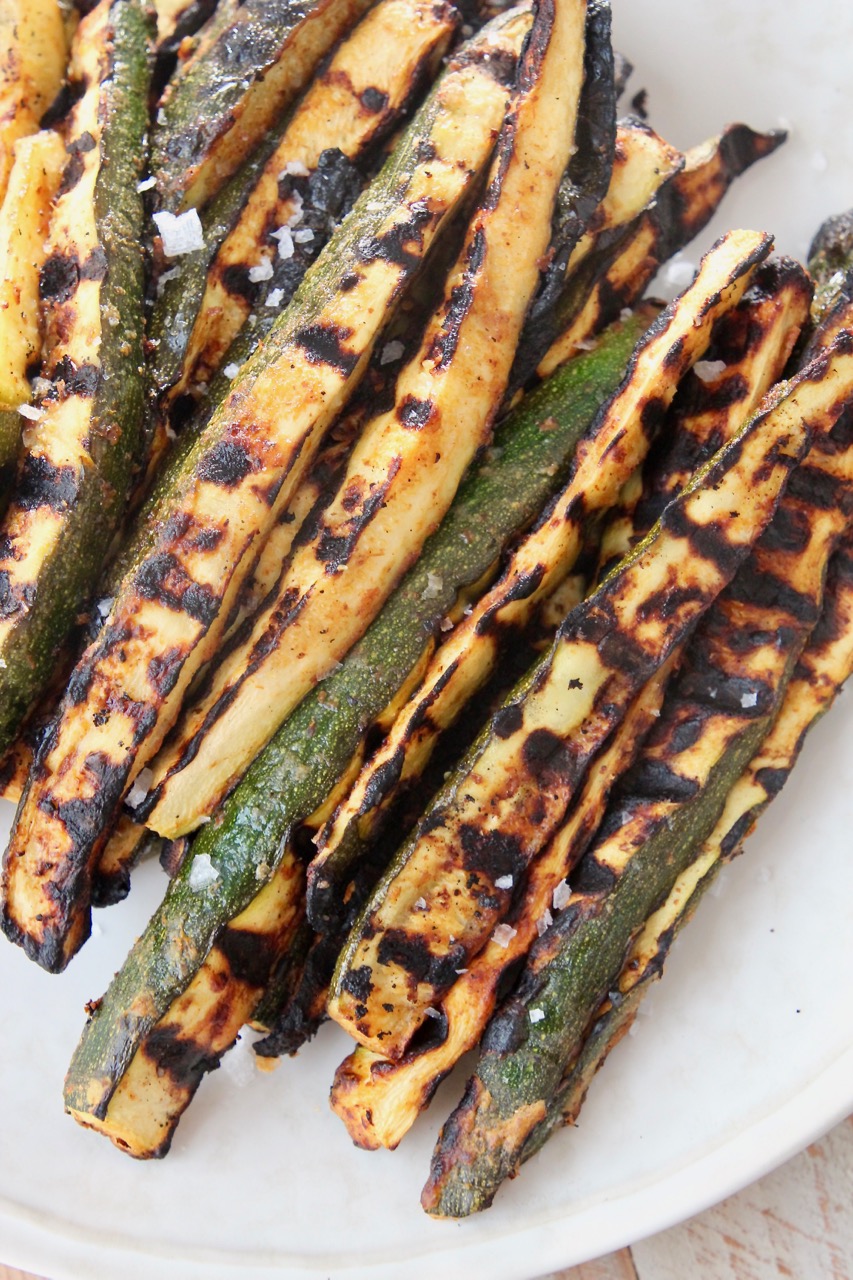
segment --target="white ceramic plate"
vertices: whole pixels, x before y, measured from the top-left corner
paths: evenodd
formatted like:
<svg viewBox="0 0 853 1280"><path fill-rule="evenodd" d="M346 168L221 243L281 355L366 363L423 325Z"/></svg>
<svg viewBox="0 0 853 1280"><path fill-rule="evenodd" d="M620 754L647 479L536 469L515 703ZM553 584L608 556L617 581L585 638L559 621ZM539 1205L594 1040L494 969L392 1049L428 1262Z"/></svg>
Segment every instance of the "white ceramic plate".
<svg viewBox="0 0 853 1280"><path fill-rule="evenodd" d="M579 1127L558 1135L486 1215L461 1224L433 1224L419 1211L418 1198L437 1126L459 1096L460 1076L446 1083L430 1112L397 1153L358 1153L325 1103L332 1070L347 1048L343 1035L328 1027L309 1050L268 1076L254 1072L245 1045L203 1086L164 1163L135 1164L61 1114L61 1080L83 1020L83 1002L102 991L163 886L157 867L145 868L127 904L97 916L97 934L64 977L48 977L8 946L0 946L0 1259L54 1278L201 1280L428 1277L521 1280L586 1259L681 1220L757 1177L853 1109L853 878L849 856L853 826L853 740L850 691L811 737L795 775L673 953L666 979L648 1000L636 1034L621 1045L593 1086ZM853 116L849 76L853 13L832 1L614 0L617 42L637 66L629 93L647 87L652 121L678 145L687 146L737 118L761 127L790 124L790 142L737 184L716 223L687 254L694 259L726 225L751 225L776 231L780 249L802 257L818 220L853 203Z"/></svg>

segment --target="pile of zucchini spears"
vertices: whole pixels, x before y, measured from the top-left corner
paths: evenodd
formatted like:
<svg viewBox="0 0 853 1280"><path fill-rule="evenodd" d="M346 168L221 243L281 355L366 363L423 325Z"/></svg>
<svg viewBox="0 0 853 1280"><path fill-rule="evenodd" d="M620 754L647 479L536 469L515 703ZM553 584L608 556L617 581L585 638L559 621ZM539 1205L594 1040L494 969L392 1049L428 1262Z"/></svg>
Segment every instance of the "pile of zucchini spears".
<svg viewBox="0 0 853 1280"><path fill-rule="evenodd" d="M90 934L92 909L124 897L140 858L158 855L167 875L162 903L88 1019L65 1081L66 1110L137 1158L165 1155L184 1109L247 1023L265 1031L258 1055L293 1054L330 1015L358 1042L335 1076L331 1103L361 1147L396 1147L460 1056L480 1045L476 1069L438 1140L422 1203L431 1215L456 1217L481 1209L557 1127L575 1120L592 1076L624 1031L698 899L785 781L809 727L831 703L853 664L853 222L837 216L819 231L808 267L774 256L769 233L736 229L712 245L686 291L668 306L642 299L658 268L702 231L737 176L784 140L737 124L682 154L635 116L616 121L626 65L612 50L607 0L537 0L510 8L435 0L161 0L104 0L68 18L53 0L2 0L0 19L12 53L0 69L0 484L0 742L3 794L19 803L2 874L2 929L49 972L61 972Z"/></svg>

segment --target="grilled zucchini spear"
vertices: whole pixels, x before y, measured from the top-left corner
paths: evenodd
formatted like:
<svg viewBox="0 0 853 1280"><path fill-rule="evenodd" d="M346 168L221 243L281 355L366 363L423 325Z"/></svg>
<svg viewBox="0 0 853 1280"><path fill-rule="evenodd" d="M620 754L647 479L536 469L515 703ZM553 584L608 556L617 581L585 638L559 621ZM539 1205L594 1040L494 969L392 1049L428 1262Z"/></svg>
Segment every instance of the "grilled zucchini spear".
<svg viewBox="0 0 853 1280"><path fill-rule="evenodd" d="M551 651L498 713L442 791L375 890L342 951L329 1000L329 1013L363 1045L398 1059L427 1014L509 911L513 891L575 797L594 754L624 717L630 703L728 581L772 515L790 469L803 454L813 433L830 430L849 391L853 340L839 341L832 358L816 362L779 403L754 419L672 503L651 535L596 593L566 617Z"/></svg>
<svg viewBox="0 0 853 1280"><path fill-rule="evenodd" d="M697 845L711 835L725 807L727 796L773 725L798 658L820 614L827 563L847 528L853 505L853 439L842 417L840 441L828 422L815 422L807 396L801 408L819 429L810 452L790 480L775 520L730 586L698 628L657 724L636 762L616 791L595 843L578 867L572 892L553 927L534 945L518 988L487 1029L477 1070L439 1139L423 1200L426 1210L441 1216L462 1216L488 1206L502 1180L517 1169L526 1141L542 1121L603 997L617 979L634 936L695 857ZM798 390L808 393L846 367L848 395L853 341L808 368Z"/></svg>
<svg viewBox="0 0 853 1280"><path fill-rule="evenodd" d="M514 552L500 579L477 603L442 646L384 742L363 771L326 833L309 872L309 917L321 931L340 918L350 864L360 850L360 827L369 829L370 813L414 773L421 770L441 731L452 722L495 667L508 628L526 625L538 604L572 570L590 516L615 504L622 486L646 452L681 377L706 350L716 318L741 298L757 262L769 252L770 241L756 232L738 232L723 240L706 258L695 283L655 322L634 354L623 384L604 406L579 447L569 481L552 508Z"/></svg>
<svg viewBox="0 0 853 1280"><path fill-rule="evenodd" d="M217 953L224 929L240 928L236 917L259 901L258 885L279 875L298 891L291 877L288 837L295 825L319 808L358 750L365 732L398 692L464 588L477 584L517 529L528 523L557 486L578 438L602 401L617 383L646 320L631 320L603 337L597 350L564 367L505 420L496 433L497 454L465 479L452 508L420 558L366 634L333 673L307 697L260 756L222 810L222 820L203 828L159 909L87 1025L67 1076L66 1104L79 1120L102 1128L140 1154L162 1154L182 1108L175 1109L173 1084L158 1074L162 1059L146 1052L147 1037L164 1017L174 1026L177 1002L186 996L192 1009L196 976L210 953L211 973L224 967ZM199 1022L178 1037L182 1044L196 1038L195 1061L210 1063L252 1014L256 994L230 984L233 1015L221 1029L209 1021L202 1036ZM191 888L192 858L207 854L219 878L207 889ZM132 1084L139 1074L161 1080L158 1103L151 1083L144 1090ZM272 902L263 928L267 935L277 934L277 902ZM201 991L208 989L207 974L197 977ZM141 1107L138 1119L131 1116L131 1103ZM265 949L265 962L273 963L271 946ZM157 1143L145 1147L151 1132Z"/></svg>
<svg viewBox="0 0 853 1280"><path fill-rule="evenodd" d="M338 1069L331 1101L359 1146L396 1146L442 1079L464 1053L476 1045L492 1011L502 975L526 953L551 902L552 890L571 870L583 850L583 842L598 825L595 815L606 802L609 783L625 769L642 736L634 722L642 713L636 710L626 721L610 748L598 761L572 812L571 822L533 866L527 886L513 906L509 922L516 932L505 947L492 941L473 960L442 1002L443 1032L439 1042L407 1054L397 1064L360 1046ZM641 512L644 517L625 541L626 553L654 523L666 501L681 490L695 470L707 461L715 448L730 440L781 371L808 313L811 288L803 269L793 263L771 260L757 269L752 286L740 304L717 323L711 354L724 354L731 363L715 382L707 385L688 374L664 429L664 438L672 441L663 461L651 468L656 484Z"/></svg>
<svg viewBox="0 0 853 1280"><path fill-rule="evenodd" d="M556 189L572 148L583 64L584 7L575 0L557 0L554 6L540 4L519 74L520 84L501 132L485 198L474 216L439 307L427 323L420 346L397 378L395 404L366 423L335 495L291 559L273 596L253 621L250 635L219 665L203 697L189 706L173 737L153 764L151 803L142 810L148 826L170 839L191 831L213 810L288 714L358 639L448 508L463 473L478 448L486 443L504 394L522 323L539 280L538 264L548 248Z"/></svg>
<svg viewBox="0 0 853 1280"><path fill-rule="evenodd" d="M225 4L201 32L194 52L180 67L162 96L152 140L152 162L161 209L168 211L202 206L213 196L306 85L320 59L338 39L367 9L371 0L246 0L240 5Z"/></svg>
<svg viewBox="0 0 853 1280"><path fill-rule="evenodd" d="M4 199L14 160L15 145L18 139L37 132L41 118L59 93L66 73L68 46L63 10L57 0L0 0L0 204Z"/></svg>
<svg viewBox="0 0 853 1280"><path fill-rule="evenodd" d="M581 1050L549 1102L545 1118L534 1128L521 1150L522 1163L539 1151L556 1127L576 1122L593 1076L632 1023L642 998L661 974L675 937L694 915L701 899L722 866L742 851L743 844L761 813L782 788L794 765L809 729L827 710L853 670L853 551L849 535L830 563L823 611L787 687L779 714L758 752L732 787L716 826L676 881L665 902L648 918L633 943L614 990L617 997L607 996L599 1007Z"/></svg>
<svg viewBox="0 0 853 1280"><path fill-rule="evenodd" d="M103 0L77 28L72 55L72 75L86 87L70 116L65 170L53 213L39 287L46 316L44 379L50 384L26 433L16 492L0 533L0 750L5 749L53 671L57 654L96 583L109 542L122 515L139 442L142 395L142 208L136 187L143 158L148 74L148 23L140 0L112 4Z"/></svg>
<svg viewBox="0 0 853 1280"><path fill-rule="evenodd" d="M328 214L336 214L336 168L362 186L362 177L345 163L359 164L392 129L445 49L456 25L451 6L419 0L381 0L342 42L294 110L272 154L260 168L250 161L204 213L205 240L215 250L205 276L198 263L169 279L153 313L153 335L164 350L157 352L154 379L161 386L172 384L160 401L160 411L167 414L176 399L207 383L255 306L256 320L271 317L290 300L305 270L328 237ZM225 221L238 189L246 201L217 248L217 230Z"/></svg>
<svg viewBox="0 0 853 1280"><path fill-rule="evenodd" d="M46 969L60 970L89 934L91 875L124 793L171 726L191 679L213 652L261 542L292 497L329 424L362 371L385 315L405 288L441 226L489 160L505 101L502 49L513 59L529 27L529 13L507 15L454 60L405 134L397 150L307 274L298 293L175 470L147 545L122 580L102 630L78 663L59 711L34 763L5 862L4 928Z"/></svg>

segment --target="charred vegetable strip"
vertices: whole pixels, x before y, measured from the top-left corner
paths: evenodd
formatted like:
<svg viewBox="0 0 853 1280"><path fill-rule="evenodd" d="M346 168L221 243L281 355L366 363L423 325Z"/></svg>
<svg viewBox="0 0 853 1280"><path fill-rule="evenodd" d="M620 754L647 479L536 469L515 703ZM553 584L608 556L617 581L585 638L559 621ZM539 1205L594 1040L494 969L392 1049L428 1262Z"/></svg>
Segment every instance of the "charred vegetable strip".
<svg viewBox="0 0 853 1280"><path fill-rule="evenodd" d="M249 0L231 9L227 22L218 24L216 15L200 36L198 46L167 87L162 98L152 142L152 161L161 208L168 210L202 206L217 191L307 83L320 59L367 8L370 0Z"/></svg>
<svg viewBox="0 0 853 1280"><path fill-rule="evenodd" d="M380 749L372 757L323 839L320 851L309 872L309 915L317 928L340 912L342 877L360 848L359 826L369 826L369 814L424 764L442 730L451 724L494 668L507 627L525 625L539 603L571 569L579 551L589 515L615 504L622 486L645 453L681 377L707 347L715 319L741 298L756 263L766 255L770 242L756 233L741 232L724 239L705 259L694 285L653 324L635 353L625 379L579 445L570 480L553 507L515 551L500 580L483 596L443 645Z"/></svg>
<svg viewBox="0 0 853 1280"><path fill-rule="evenodd" d="M571 872L599 824L612 786L632 761L659 710L672 662L643 689L611 742L594 763L570 819L531 868L527 882L517 894L507 921L513 933L500 941L492 939L459 975L437 1010L437 1037L425 1049L414 1049L395 1062L360 1045L337 1069L330 1102L345 1124L354 1142L363 1148L396 1147L419 1114L428 1105L437 1086L465 1052L475 1047L494 1009L500 980L525 955L548 919L554 891Z"/></svg>
<svg viewBox="0 0 853 1280"><path fill-rule="evenodd" d="M5 199L0 210L0 498L11 481L20 440L22 419L18 407L29 402L31 391L27 373L40 359L42 341L39 302L39 279L45 256L51 207L67 156L62 141L57 134L46 131L18 140Z"/></svg>
<svg viewBox="0 0 853 1280"><path fill-rule="evenodd" d="M0 204L4 198L13 164L15 145L20 138L36 133L42 116L57 96L65 76L68 50L63 12L57 0L0 0Z"/></svg>
<svg viewBox="0 0 853 1280"><path fill-rule="evenodd" d="M320 169L322 157L330 148L355 164L391 129L421 84L424 71L436 64L454 31L454 12L449 6L425 0L383 0L372 9L337 50L295 110L278 146L267 162L235 224L221 244L208 270L206 287L189 338L180 378L169 393L169 402L198 383L207 383L255 305L262 309L272 295L286 305L311 259L328 236L325 216L307 218L312 209L310 177ZM253 276L268 263L268 278L253 284Z"/></svg>
<svg viewBox="0 0 853 1280"><path fill-rule="evenodd" d="M771 259L756 270L753 282L739 305L719 321L703 367L687 374L663 432L663 440L672 442L656 457L647 459L642 478L638 473L624 489L619 504L609 518L601 539L599 576L603 576L649 530L665 506L712 453L733 436L741 423L756 410L763 395L781 376L800 333L808 319L812 285L804 269L791 259Z"/></svg>
<svg viewBox="0 0 853 1280"><path fill-rule="evenodd" d="M7 865L15 868L6 915L9 930L47 969L61 969L89 934L91 876L124 792L171 727L190 680L213 652L261 542L292 497L326 429L364 367L388 307L400 296L439 228L488 161L493 145L492 127L503 115L506 88L492 77L505 64L484 60L489 51L518 48L528 28L529 16L518 13L456 60L411 126L398 150L309 271L292 303L214 413L171 479L146 548L121 582L103 629L78 663L55 722L36 759L8 852ZM84 777L85 813L77 813ZM429 161L416 158L430 142Z"/></svg>
<svg viewBox="0 0 853 1280"><path fill-rule="evenodd" d="M88 87L73 109L69 127L68 159L52 218L47 254L41 270L40 293L46 310L45 363L41 372L50 385L39 406L37 419L27 430L15 496L0 532L0 751L6 747L53 672L56 656L96 583L109 542L120 519L137 454L141 413L142 209L136 186L142 161L148 71L146 18L138 0L111 4L104 1L78 26L71 72Z"/></svg>
<svg viewBox="0 0 853 1280"><path fill-rule="evenodd" d="M740 123L685 153L683 167L658 189L645 211L626 227L619 223L595 236L592 244L580 244L588 257L567 275L566 287L556 309L560 335L540 363L536 373L543 378L575 351L578 342L595 329L612 321L622 307L634 305L662 263L694 238L709 221L732 182L751 165L775 151L787 136L782 132L758 133Z"/></svg>
<svg viewBox="0 0 853 1280"><path fill-rule="evenodd" d="M400 1057L430 1008L453 984L457 968L466 967L509 911L513 891L577 794L595 752L624 717L630 703L728 581L770 519L790 469L805 451L812 431L829 431L849 390L853 339L831 361L817 362L775 407L757 416L670 505L651 534L597 592L567 616L550 651L496 715L396 857L356 923L338 962L328 1012L362 1044L395 1060Z"/></svg>
<svg viewBox="0 0 853 1280"><path fill-rule="evenodd" d="M519 75L521 87L512 101L500 136L485 199L475 214L439 307L427 324L420 347L398 377L394 407L367 422L335 495L288 565L275 595L254 619L250 634L215 671L209 692L188 710L153 766L152 801L143 811L147 826L170 839L190 832L213 810L288 714L363 633L449 507L462 476L478 448L487 442L505 391L519 334L539 278L538 262L548 248L556 188L572 147L583 64L584 9L577 0L558 0L553 9L540 5Z"/></svg>
<svg viewBox="0 0 853 1280"><path fill-rule="evenodd" d="M650 984L660 977L674 939L691 918L721 866L741 851L744 838L749 834L761 812L778 793L793 768L808 730L826 711L853 670L853 561L849 537L846 546L838 551L830 564L823 612L787 688L779 715L760 749L731 790L718 823L689 866L677 879L665 903L649 917L633 944L616 986L618 1000L604 999L579 1054L548 1105L547 1114L527 1138L520 1157L523 1162L536 1153L559 1125L576 1123L593 1076L628 1029Z"/></svg>
<svg viewBox="0 0 853 1280"><path fill-rule="evenodd" d="M579 357L528 398L498 429L495 442L503 452L464 480L453 506L421 557L364 636L322 686L307 697L260 756L222 809L222 821L204 828L192 844L192 854L207 853L220 878L207 891L189 889L191 856L175 879L164 900L84 1031L68 1075L67 1100L74 1109L103 1118L112 1092L144 1037L187 987L225 925L252 902L264 877L273 875L293 827L320 807L358 749L365 731L392 700L462 590L479 579L518 528L531 519L557 485L577 439L603 399L618 382L644 321L634 320L605 336L595 352ZM181 934L180 947L165 941Z"/></svg>
<svg viewBox="0 0 853 1280"><path fill-rule="evenodd" d="M462 1216L488 1206L503 1179L516 1169L527 1138L546 1117L549 1105L600 1003L620 972L633 937L695 857L696 847L714 831L730 791L773 725L797 660L820 614L827 563L847 526L853 504L853 441L842 417L840 443L832 430L818 432L811 452L791 478L777 518L729 588L699 628L655 730L615 795L595 844L578 867L572 894L556 923L533 948L520 984L488 1029L477 1070L439 1140L422 1204L439 1216ZM809 367L818 377L825 360Z"/></svg>

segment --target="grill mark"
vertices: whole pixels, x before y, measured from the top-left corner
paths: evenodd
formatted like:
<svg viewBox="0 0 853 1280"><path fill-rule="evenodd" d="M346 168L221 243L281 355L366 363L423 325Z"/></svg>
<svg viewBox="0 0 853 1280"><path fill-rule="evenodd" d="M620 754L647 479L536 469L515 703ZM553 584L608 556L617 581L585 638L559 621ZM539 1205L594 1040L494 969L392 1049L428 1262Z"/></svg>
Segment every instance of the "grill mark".
<svg viewBox="0 0 853 1280"><path fill-rule="evenodd" d="M812 594L799 591L784 579L768 571L762 571L756 568L754 561L750 560L745 563L729 587L727 594L731 599L755 605L759 608L783 612L803 623L816 622L820 607Z"/></svg>
<svg viewBox="0 0 853 1280"><path fill-rule="evenodd" d="M492 730L496 737L506 740L522 728L524 718L522 709L518 704L513 704L500 709L492 718Z"/></svg>
<svg viewBox="0 0 853 1280"><path fill-rule="evenodd" d="M647 799L671 801L675 803L683 803L695 798L700 786L695 780L684 777L662 758L648 757L637 762L630 771L625 783L638 795Z"/></svg>
<svg viewBox="0 0 853 1280"><path fill-rule="evenodd" d="M220 1056L190 1038L180 1037L176 1026L154 1026L143 1041L143 1052L155 1066L158 1074L167 1074L177 1087L192 1094L205 1074L217 1067Z"/></svg>
<svg viewBox="0 0 853 1280"><path fill-rule="evenodd" d="M223 440L218 443L203 456L197 467L198 479L229 489L233 489L250 474L257 470L257 463L245 446L233 441Z"/></svg>
<svg viewBox="0 0 853 1280"><path fill-rule="evenodd" d="M100 369L98 365L93 363L85 363L77 366L67 354L60 359L53 371L53 381L64 384L64 391L67 396L79 396L83 398L91 398L96 393L100 376Z"/></svg>
<svg viewBox="0 0 853 1280"><path fill-rule="evenodd" d="M77 289L80 277L79 259L76 253L65 254L57 252L48 257L41 268L39 282L39 293L42 300L58 305L68 301Z"/></svg>
<svg viewBox="0 0 853 1280"><path fill-rule="evenodd" d="M463 282L452 289L441 329L432 343L428 358L434 361L437 368L446 368L453 358L459 342L463 322L472 305L477 277L485 260L487 245L485 231L479 227L468 248L467 261Z"/></svg>
<svg viewBox="0 0 853 1280"><path fill-rule="evenodd" d="M765 766L756 771L755 779L759 786L763 788L770 799L779 794L785 784L790 773L790 768Z"/></svg>
<svg viewBox="0 0 853 1280"><path fill-rule="evenodd" d="M413 241L422 249L422 231L435 219L426 201L414 201L409 207L409 218L394 225L378 236L365 236L357 243L356 250L359 261L364 264L378 259L408 270L415 268L421 259L419 254L406 247Z"/></svg>
<svg viewBox="0 0 853 1280"><path fill-rule="evenodd" d="M106 253L102 246L98 245L93 248L89 256L80 268L80 279L98 282L102 281L107 275L108 265Z"/></svg>
<svg viewBox="0 0 853 1280"><path fill-rule="evenodd" d="M436 413L435 405L429 400L421 400L408 394L396 410L396 415L401 425L408 429L419 430L428 425Z"/></svg>
<svg viewBox="0 0 853 1280"><path fill-rule="evenodd" d="M400 467L400 457L395 457L392 461L385 478L381 484L373 487L369 498L364 501L360 515L348 522L348 532L344 534L334 534L328 527L324 527L318 537L315 555L318 561L324 564L326 574L333 575L339 572L348 562L359 539L377 512L384 504L386 495Z"/></svg>
<svg viewBox="0 0 853 1280"><path fill-rule="evenodd" d="M748 834L755 820L754 809L739 817L721 842L720 848L722 858L730 858L741 842Z"/></svg>
<svg viewBox="0 0 853 1280"><path fill-rule="evenodd" d="M701 525L694 521L683 504L675 503L666 508L660 517L661 527L676 537L686 539L695 553L702 558L714 564L724 575L734 570L741 558L741 553L738 547L728 539L726 522L717 520Z"/></svg>
<svg viewBox="0 0 853 1280"><path fill-rule="evenodd" d="M481 1041L481 1052L502 1057L519 1049L527 1042L530 1032L530 1023L527 1006L516 996L512 996L505 1003L497 1014L488 1022ZM461 1103L454 1115L461 1115L466 1099Z"/></svg>
<svg viewBox="0 0 853 1280"><path fill-rule="evenodd" d="M539 728L532 731L527 737L522 747L522 759L529 774L540 786L549 786L568 783L575 776L577 766L574 754L568 744L554 732L545 728Z"/></svg>
<svg viewBox="0 0 853 1280"><path fill-rule="evenodd" d="M274 938L268 934L229 926L222 933L216 944L226 960L233 977L238 981L256 989L263 989L269 981L277 951Z"/></svg>
<svg viewBox="0 0 853 1280"><path fill-rule="evenodd" d="M58 513L67 511L75 502L78 491L78 478L76 470L69 466L56 466L42 454L30 454L25 456L19 477L15 500L21 510L31 511L44 506Z"/></svg>
<svg viewBox="0 0 853 1280"><path fill-rule="evenodd" d="M406 753L403 747L399 745L388 759L374 769L364 790L363 796L358 812L359 816L365 815L380 805L385 796L396 787L402 776Z"/></svg>
<svg viewBox="0 0 853 1280"><path fill-rule="evenodd" d="M459 828L463 866L467 871L480 873L488 877L493 887L497 880L506 875L511 875L516 882L526 864L523 846L519 838L497 829L483 830L472 823L464 823ZM505 890L497 892L509 898L511 892ZM500 906L502 900L499 896L495 905Z"/></svg>
<svg viewBox="0 0 853 1280"><path fill-rule="evenodd" d="M572 889L577 892L593 895L602 895L611 891L617 882L617 877L611 868L598 861L593 854L589 854L580 861L572 877Z"/></svg>
<svg viewBox="0 0 853 1280"><path fill-rule="evenodd" d="M207 628L218 614L219 600L209 587L198 584L189 575L174 555L163 551L149 557L137 572L134 581L134 588L143 599L150 599L173 611L183 612Z"/></svg>
<svg viewBox="0 0 853 1280"><path fill-rule="evenodd" d="M359 100L363 108L370 114L377 114L383 111L387 107L390 96L385 92L375 87L368 87L360 93Z"/></svg>
<svg viewBox="0 0 853 1280"><path fill-rule="evenodd" d="M793 498L797 498L822 510L829 510L850 504L849 491L850 486L840 477L833 476L805 461L795 468L787 484L786 492Z"/></svg>
<svg viewBox="0 0 853 1280"><path fill-rule="evenodd" d="M218 273L221 284L228 294L234 297L241 298L248 303L254 303L260 295L260 285L249 280L249 267L241 263L233 263L226 266Z"/></svg>
<svg viewBox="0 0 853 1280"><path fill-rule="evenodd" d="M425 938L417 934L412 934L401 928L392 928L385 931L380 941L377 954L378 962L384 966L394 965L404 970L417 984L425 983L439 990L446 989L456 979L456 969L463 966L466 956L465 947L460 943L453 945L446 956L437 956L432 953Z"/></svg>
<svg viewBox="0 0 853 1280"><path fill-rule="evenodd" d="M506 606L528 598L535 593L541 583L545 573L545 565L537 565L535 569L519 576L508 591L503 594L500 600L490 607L477 622L474 629L477 636L483 636L500 629L500 622L497 616Z"/></svg>
<svg viewBox="0 0 853 1280"><path fill-rule="evenodd" d="M337 369L345 377L351 376L358 364L360 354L348 350L344 345L345 341L352 336L352 329L328 323L307 325L296 334L294 340L297 345L301 346L310 364L325 364Z"/></svg>
<svg viewBox="0 0 853 1280"><path fill-rule="evenodd" d="M480 46L462 52L455 58L452 65L454 70L471 66L475 66L501 86L510 89L515 85L518 68L518 60L517 55L507 50L491 47Z"/></svg>
<svg viewBox="0 0 853 1280"><path fill-rule="evenodd" d="M183 661L186 656L186 649L174 645L161 654L155 655L149 662L147 668L147 677L150 684L160 698L165 699L174 687L179 677Z"/></svg>

